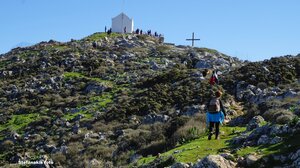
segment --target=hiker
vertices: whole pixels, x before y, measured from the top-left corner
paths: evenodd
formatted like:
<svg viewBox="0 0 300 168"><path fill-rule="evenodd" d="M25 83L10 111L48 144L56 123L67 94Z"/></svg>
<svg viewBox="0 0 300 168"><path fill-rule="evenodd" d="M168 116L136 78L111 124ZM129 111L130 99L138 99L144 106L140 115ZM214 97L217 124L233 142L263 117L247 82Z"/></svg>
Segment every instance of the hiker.
<svg viewBox="0 0 300 168"><path fill-rule="evenodd" d="M139 34L139 31L141 30L137 29L136 30L136 34Z"/></svg>
<svg viewBox="0 0 300 168"><path fill-rule="evenodd" d="M211 137L213 133L212 131L214 126L215 128L215 139L219 139L219 127L222 123L224 120L226 116L226 113L221 100L222 92L220 91L216 91L215 93L215 97L213 97L207 102L206 109L207 110L206 115L206 120L209 127L209 131L208 140L211 140Z"/></svg>
<svg viewBox="0 0 300 168"><path fill-rule="evenodd" d="M218 76L216 71L213 71L212 75L209 82L211 86L216 85L214 84L219 84L219 81Z"/></svg>
<svg viewBox="0 0 300 168"><path fill-rule="evenodd" d="M204 69L202 72L202 76L205 78L209 73L209 70L208 69Z"/></svg>
<svg viewBox="0 0 300 168"><path fill-rule="evenodd" d="M110 35L112 33L112 29L111 28L107 30L107 34Z"/></svg>
<svg viewBox="0 0 300 168"><path fill-rule="evenodd" d="M124 28L124 33L125 35L127 31L126 30L126 25Z"/></svg>
<svg viewBox="0 0 300 168"><path fill-rule="evenodd" d="M105 34L107 31L107 27L105 25Z"/></svg>

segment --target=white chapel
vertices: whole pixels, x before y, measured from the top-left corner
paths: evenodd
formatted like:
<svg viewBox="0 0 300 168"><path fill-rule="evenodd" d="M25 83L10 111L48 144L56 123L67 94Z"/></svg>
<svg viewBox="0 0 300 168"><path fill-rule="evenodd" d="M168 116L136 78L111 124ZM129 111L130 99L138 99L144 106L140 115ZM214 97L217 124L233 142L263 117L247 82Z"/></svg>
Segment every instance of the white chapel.
<svg viewBox="0 0 300 168"><path fill-rule="evenodd" d="M133 19L130 19L126 14L122 13L117 16L113 18L112 19L112 32L125 33L132 33L134 30L134 24Z"/></svg>

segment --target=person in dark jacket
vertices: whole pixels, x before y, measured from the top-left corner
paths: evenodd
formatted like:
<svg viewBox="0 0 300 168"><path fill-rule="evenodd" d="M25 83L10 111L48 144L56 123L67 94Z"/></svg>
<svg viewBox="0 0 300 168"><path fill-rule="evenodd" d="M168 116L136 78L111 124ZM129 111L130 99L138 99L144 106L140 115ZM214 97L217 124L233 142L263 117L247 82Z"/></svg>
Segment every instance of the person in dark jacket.
<svg viewBox="0 0 300 168"><path fill-rule="evenodd" d="M207 102L206 109L207 109L206 116L207 123L209 127L209 131L208 140L211 140L211 137L213 133L213 129L215 126L215 139L219 139L219 127L222 123L224 120L226 116L226 112L224 108L223 104L221 100L222 92L220 91L216 91L215 93L215 97L213 97Z"/></svg>

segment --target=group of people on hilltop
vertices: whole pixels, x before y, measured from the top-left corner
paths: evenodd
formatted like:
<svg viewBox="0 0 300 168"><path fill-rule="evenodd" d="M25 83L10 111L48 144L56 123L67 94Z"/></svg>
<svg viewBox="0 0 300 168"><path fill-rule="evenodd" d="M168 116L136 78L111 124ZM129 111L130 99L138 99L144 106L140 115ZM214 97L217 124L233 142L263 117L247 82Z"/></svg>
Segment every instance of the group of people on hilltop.
<svg viewBox="0 0 300 168"><path fill-rule="evenodd" d="M107 30L107 27L105 25L105 34L106 32L109 36L112 32L112 28L111 28Z"/></svg>
<svg viewBox="0 0 300 168"><path fill-rule="evenodd" d="M153 35L151 30L148 30L148 31L144 33L143 30L138 28L137 30L136 28L135 34L141 34L139 35L145 34L151 36L157 37L161 37L163 35L156 33L158 32L154 32L154 34Z"/></svg>
<svg viewBox="0 0 300 168"><path fill-rule="evenodd" d="M143 32L143 30L138 28L137 30L136 28L136 30L131 33L133 33L141 35L147 35L155 37L162 37L162 35L157 33L158 32L154 32L154 33L153 35L151 30L146 31L148 32ZM107 28L105 25L105 33L110 34L112 33L112 28L111 28L107 30ZM127 30L126 25L123 29L123 33L127 33Z"/></svg>
<svg viewBox="0 0 300 168"><path fill-rule="evenodd" d="M219 90L215 91L213 96L207 101L206 108L206 120L209 132L208 135L208 140L211 140L213 133L213 128L215 129L214 134L215 132L215 139L219 139L219 135L220 131L219 126L220 128L220 124L222 124L226 117L226 112L222 102L221 97L223 93L218 89ZM219 84L218 71L216 70L215 69L212 73L212 74L209 79L209 85L210 83L212 90L214 86ZM207 69L204 69L202 72L203 77L205 77L211 72Z"/></svg>

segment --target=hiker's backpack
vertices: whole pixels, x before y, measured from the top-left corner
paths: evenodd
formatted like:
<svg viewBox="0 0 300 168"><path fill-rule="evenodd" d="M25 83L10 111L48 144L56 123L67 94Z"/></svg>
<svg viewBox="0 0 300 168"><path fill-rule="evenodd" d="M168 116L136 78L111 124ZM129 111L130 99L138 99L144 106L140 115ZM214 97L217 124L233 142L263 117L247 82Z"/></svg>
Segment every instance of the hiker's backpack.
<svg viewBox="0 0 300 168"><path fill-rule="evenodd" d="M209 103L208 107L207 107L209 112L219 112L221 109L220 104L220 100L217 98L212 98Z"/></svg>

